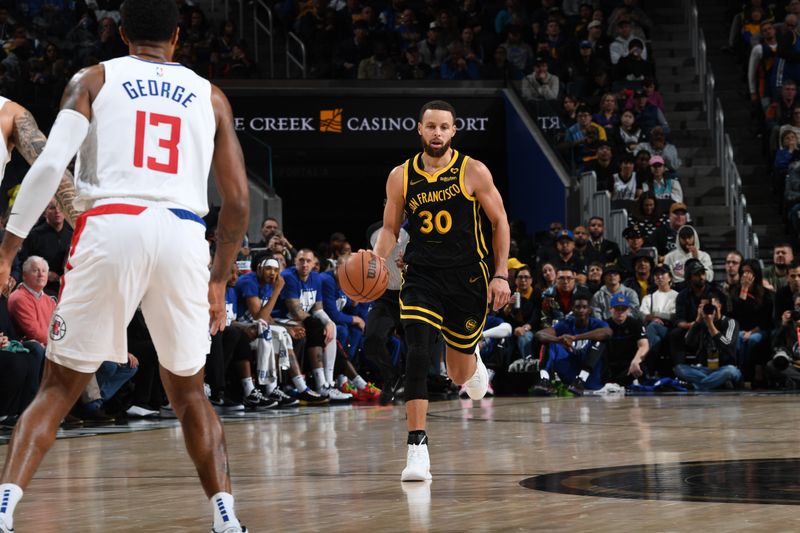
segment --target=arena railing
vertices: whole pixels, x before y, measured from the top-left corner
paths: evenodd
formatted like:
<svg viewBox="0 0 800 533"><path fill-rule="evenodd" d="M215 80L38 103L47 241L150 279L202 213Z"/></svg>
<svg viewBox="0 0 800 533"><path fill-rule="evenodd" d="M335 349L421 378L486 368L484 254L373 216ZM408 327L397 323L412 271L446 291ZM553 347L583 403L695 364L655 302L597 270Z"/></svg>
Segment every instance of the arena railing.
<svg viewBox="0 0 800 533"><path fill-rule="evenodd" d="M729 136L725 132L725 118L720 100L715 97L715 81L712 69L707 60L707 47L704 35L699 23L699 14L696 0L685 0L687 23L690 29L691 49L698 77L700 89L703 93L703 99L707 125L711 132L717 166L720 170L721 184L724 190L725 205L728 209L730 223L735 229L735 237L736 247L748 258L757 258L759 239L753 228L752 217L747 213L745 196L742 189L742 181L734 157L733 146Z"/></svg>
<svg viewBox="0 0 800 533"><path fill-rule="evenodd" d="M266 36L269 52L268 63L270 78L274 80L274 27L272 9L262 0L254 0L253 5L253 27L254 59L258 64L260 56L259 37L262 32ZM267 14L265 19L258 15L261 14Z"/></svg>
<svg viewBox="0 0 800 533"><path fill-rule="evenodd" d="M287 33L286 44L286 77L291 79L291 69L292 65L296 66L300 71L303 79L307 78L306 53L306 47L302 40L294 33L290 31ZM293 46L298 50L297 54L291 50Z"/></svg>

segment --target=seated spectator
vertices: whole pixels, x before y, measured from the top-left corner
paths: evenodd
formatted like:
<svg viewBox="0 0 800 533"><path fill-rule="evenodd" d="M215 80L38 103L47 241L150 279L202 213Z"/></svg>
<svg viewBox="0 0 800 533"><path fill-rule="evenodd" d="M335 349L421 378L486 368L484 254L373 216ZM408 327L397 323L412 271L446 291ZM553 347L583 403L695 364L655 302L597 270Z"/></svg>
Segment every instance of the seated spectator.
<svg viewBox="0 0 800 533"><path fill-rule="evenodd" d="M621 280L621 270L619 266L613 264L605 267L602 275L603 286L595 293L591 299L592 314L596 318L602 320L609 320L611 317L611 307L610 303L614 295L618 293L624 294L629 300L634 308L631 313L636 317L639 317L639 299L636 292L632 288L622 285Z"/></svg>
<svg viewBox="0 0 800 533"><path fill-rule="evenodd" d="M589 247L589 231L583 226L576 226L573 230L574 241L575 243L574 253L586 264L589 262L588 257L592 255L592 252Z"/></svg>
<svg viewBox="0 0 800 533"><path fill-rule="evenodd" d="M610 46L610 57L612 65L617 65L623 57L626 57L630 52L630 46L632 42L637 41L641 44L642 40L633 34L633 28L629 19L620 19L617 25L617 36ZM648 55L647 50L643 48L641 54L642 58L647 59Z"/></svg>
<svg viewBox="0 0 800 533"><path fill-rule="evenodd" d="M662 113L666 113L662 94L656 89L655 82L653 78L645 78L642 83L642 89L647 95L647 103L655 106L660 109ZM631 93L631 97L626 104L626 108L630 108L633 107L633 93Z"/></svg>
<svg viewBox="0 0 800 533"><path fill-rule="evenodd" d="M794 261L788 265L787 284L775 291L774 298L774 311L772 316L774 326L778 326L781 322L783 313L788 310L793 310L794 295L800 292L800 262Z"/></svg>
<svg viewBox="0 0 800 533"><path fill-rule="evenodd" d="M618 27L621 22L625 20L629 20L631 24L631 33L644 38L649 35L654 27L653 21L639 5L639 0L624 0L620 6L615 8L608 17L609 27Z"/></svg>
<svg viewBox="0 0 800 533"><path fill-rule="evenodd" d="M800 165L793 165L792 168L786 176L783 188L783 200L786 211L786 216L796 236L800 234ZM790 134L793 132L786 132Z"/></svg>
<svg viewBox="0 0 800 533"><path fill-rule="evenodd" d="M607 190L607 188L612 181L615 173L619 172L619 164L614 160L612 147L610 141L600 141L597 145L596 158L588 163L583 170L586 172L595 172L596 178L597 190Z"/></svg>
<svg viewBox="0 0 800 533"><path fill-rule="evenodd" d="M576 275L573 269L570 265L558 265L556 272L556 283L542 291L541 316L540 324L544 327L549 327L558 321L562 320L571 312L574 295L576 291Z"/></svg>
<svg viewBox="0 0 800 533"><path fill-rule="evenodd" d="M655 196L652 191L647 191L643 192L640 196L632 213L629 217L629 227L635 227L639 232L643 239L650 239L659 227L667 223L667 215L659 212L659 207Z"/></svg>
<svg viewBox="0 0 800 533"><path fill-rule="evenodd" d="M431 66L434 70L438 71L447 54L447 50L442 38L442 29L437 22L430 22L425 38L416 44L421 54L423 62Z"/></svg>
<svg viewBox="0 0 800 533"><path fill-rule="evenodd" d="M645 135L649 135L653 128L660 126L665 134L669 134L669 125L662 111L654 105L648 102L648 95L642 90L637 90L634 94L634 105L631 110L632 110L636 119L636 123L640 126Z"/></svg>
<svg viewBox="0 0 800 533"><path fill-rule="evenodd" d="M514 80L518 80L522 78L522 71L508 61L508 53L505 45L500 45L496 47L491 61L488 61L483 64L481 77L485 80L502 80L507 81Z"/></svg>
<svg viewBox="0 0 800 533"><path fill-rule="evenodd" d="M123 364L107 361L103 362L95 373L95 377L99 390L99 398L84 401L84 397L78 402L78 407L74 412L75 416L85 420L92 420L104 422L113 422L113 416L104 409L109 400L138 372L139 361L133 354L129 353L127 363Z"/></svg>
<svg viewBox="0 0 800 533"><path fill-rule="evenodd" d="M7 427L13 427L16 423L19 416L32 401L39 389L41 368L41 362L25 353L20 353L18 349L4 333L0 333L0 425Z"/></svg>
<svg viewBox="0 0 800 533"><path fill-rule="evenodd" d="M642 192L643 183L640 183L634 170L634 157L630 154L625 153L620 158L620 168L619 172L613 175L613 181L609 186L612 201L621 200L636 200Z"/></svg>
<svg viewBox="0 0 800 533"><path fill-rule="evenodd" d="M742 374L736 363L735 341L738 336L738 325L735 320L722 315L722 304L716 297L703 296L696 310L696 317L686 334L685 349L674 361L674 373L682 380L690 384L697 390L706 391L725 387L729 383L733 386L741 380Z"/></svg>
<svg viewBox="0 0 800 533"><path fill-rule="evenodd" d="M480 80L480 63L474 59L465 58L463 45L458 42L452 42L448 47L448 55L441 65L440 72L441 79L446 80Z"/></svg>
<svg viewBox="0 0 800 533"><path fill-rule="evenodd" d="M626 241L628 251L620 257L619 264L622 273L626 278L635 275L634 263L634 259L642 248L644 243L643 237L637 226L628 226L623 232L623 236Z"/></svg>
<svg viewBox="0 0 800 533"><path fill-rule="evenodd" d="M516 25L509 26L506 41L501 45L506 49L508 60L519 72L526 72L532 64L534 57L534 52L530 45L522 40L522 28Z"/></svg>
<svg viewBox="0 0 800 533"><path fill-rule="evenodd" d="M611 63L610 54L609 50L611 43L610 39L603 30L603 24L601 20L590 20L586 27L587 31L586 40L589 42L593 50L593 57L604 64L603 70L608 70Z"/></svg>
<svg viewBox="0 0 800 533"><path fill-rule="evenodd" d="M472 26L466 26L461 30L460 37L460 42L464 51L464 57L469 61L475 61L482 65L484 58L484 51L483 47L475 38L475 32Z"/></svg>
<svg viewBox="0 0 800 533"><path fill-rule="evenodd" d="M514 339L519 358L527 358L533 356L533 340L534 332L539 330L540 314L532 282L533 278L531 268L523 265L517 272L515 279L516 291L512 294L510 303L498 312L499 316L507 323L511 325ZM508 366L509 361L504 361L504 366Z"/></svg>
<svg viewBox="0 0 800 533"><path fill-rule="evenodd" d="M608 347L605 353L603 383L612 383L623 386L629 385L647 373L643 364L649 350L649 344L644 326L641 319L632 317L630 313L632 304L627 296L620 291L612 297L611 304L612 313L608 325L611 330L612 334L607 343Z"/></svg>
<svg viewBox="0 0 800 533"><path fill-rule="evenodd" d="M778 139L782 138L783 134L788 131L794 132L797 137L800 137L800 105L796 104L792 110L791 116L789 122L780 126L778 134Z"/></svg>
<svg viewBox="0 0 800 533"><path fill-rule="evenodd" d="M658 265L654 270L653 277L657 290L648 294L642 298L640 308L646 327L646 333L651 351L655 349L666 337L675 324L676 301L678 294L671 286L671 274L668 268Z"/></svg>
<svg viewBox="0 0 800 533"><path fill-rule="evenodd" d="M644 297L656 290L656 286L652 276L652 272L655 267L654 257L647 250L641 250L633 256L634 276L628 276L624 278L623 285L632 289L637 293L640 303Z"/></svg>
<svg viewBox="0 0 800 533"><path fill-rule="evenodd" d="M617 264L621 255L619 245L614 241L605 238L605 221L602 217L596 216L592 216L589 220L588 227L589 239L589 245L591 252L587 254L591 260L600 260L604 265Z"/></svg>
<svg viewBox="0 0 800 533"><path fill-rule="evenodd" d="M668 333L668 344L672 362L684 356L685 348L686 334L697 317L697 311L703 298L709 299L713 297L720 301L727 309L727 299L725 295L706 279L706 268L699 260L692 258L687 261L685 268L687 279L686 287L678 291L678 295L676 299L675 328Z"/></svg>
<svg viewBox="0 0 800 533"><path fill-rule="evenodd" d="M647 78L655 78L655 68L652 62L643 57L644 45L642 41L638 39L632 39L629 44L629 53L618 62L614 71L614 80L621 82L625 85L640 88L643 81Z"/></svg>
<svg viewBox="0 0 800 533"><path fill-rule="evenodd" d="M396 66L389 54L387 46L385 42L381 40L375 40L372 45L373 52L371 56L360 61L358 68L357 78L361 80L388 80L396 78Z"/></svg>
<svg viewBox="0 0 800 533"><path fill-rule="evenodd" d="M586 287L593 297L602 285L602 281L604 269L603 264L599 261L593 261L588 264L587 271L587 278Z"/></svg>
<svg viewBox="0 0 800 533"><path fill-rule="evenodd" d="M643 184L649 183L652 179L652 174L649 160L650 162L651 154L646 150L641 149L635 153L634 170L640 183Z"/></svg>
<svg viewBox="0 0 800 533"><path fill-rule="evenodd" d="M769 105L765 114L765 123L766 129L770 134L770 148L774 148L777 144L779 138L778 129L781 125L787 124L793 119L793 113L797 99L797 86L794 80L790 79L784 79L781 89L780 98Z"/></svg>
<svg viewBox="0 0 800 533"><path fill-rule="evenodd" d="M736 320L739 326L739 335L737 341L737 359L738 365L743 372L747 381L753 381L760 384L765 384L764 371L767 355L766 350L769 333L772 329L773 293L763 287L762 271L759 260L747 259L740 266L738 284L733 286L729 294L730 308L730 317Z"/></svg>
<svg viewBox="0 0 800 533"><path fill-rule="evenodd" d="M721 285L722 289L730 299L731 292L739 283L739 273L740 267L744 260L744 258L741 252L735 250L728 253L725 260L725 268L726 278Z"/></svg>
<svg viewBox="0 0 800 533"><path fill-rule="evenodd" d="M593 121L606 129L609 136L614 128L619 125L620 119L617 107L617 101L615 95L611 93L607 93L602 97L600 105L600 110L597 114L593 115Z"/></svg>
<svg viewBox="0 0 800 533"><path fill-rule="evenodd" d="M48 295L56 297L60 288L60 277L64 272L64 266L73 234L73 230L65 221L64 215L53 198L45 209L44 221L33 228L23 244L20 254L20 259L23 263L28 257L37 256L44 258L48 265L54 265L49 272L45 291Z"/></svg>
<svg viewBox="0 0 800 533"><path fill-rule="evenodd" d="M642 187L645 192L652 191L656 199L669 199L675 202L683 202L683 192L680 184L677 180L666 176L666 168L664 159L659 155L655 155L650 158L649 162L652 175L652 179L648 182L643 183Z"/></svg>
<svg viewBox="0 0 800 533"><path fill-rule="evenodd" d="M544 291L554 286L556 282L557 274L555 266L552 262L546 261L541 261L538 266L536 279L534 281L534 290L539 296L539 300L541 300L541 296Z"/></svg>
<svg viewBox="0 0 800 533"><path fill-rule="evenodd" d="M550 101L557 100L561 90L559 77L549 72L548 59L543 56L538 56L534 62L534 70L522 80L522 97L527 102L547 100Z"/></svg>
<svg viewBox="0 0 800 533"><path fill-rule="evenodd" d="M611 135L611 139L614 143L617 156L626 153L632 154L637 152L639 145L645 141L646 137L642 129L637 123L633 110L626 110L621 113L619 125L612 128Z"/></svg>
<svg viewBox="0 0 800 533"><path fill-rule="evenodd" d="M667 142L664 128L656 126L650 132L649 141L640 145L639 148L649 152L651 156L661 156L663 159L669 173L674 174L681 168L682 162L678 155L677 148L672 144Z"/></svg>
<svg viewBox="0 0 800 533"><path fill-rule="evenodd" d="M677 237L678 231L687 221L687 206L682 203L674 203L670 206L669 213L669 217L667 223L659 226L646 243L647 246L655 246L660 256L665 256L671 251L677 248Z"/></svg>
<svg viewBox="0 0 800 533"><path fill-rule="evenodd" d="M414 12L412 9L408 8L403 10L398 24L394 26L394 31L399 37L401 41L401 49L407 50L411 46L415 47L421 38L420 28Z"/></svg>
<svg viewBox="0 0 800 533"><path fill-rule="evenodd" d="M342 79L356 79L361 61L369 57L372 51L368 36L368 31L366 22L360 20L353 23L352 35L346 40L339 43L333 53L334 71L337 78Z"/></svg>
<svg viewBox="0 0 800 533"><path fill-rule="evenodd" d="M782 311L780 325L772 337L772 352L770 360L766 363L766 372L769 380L776 383L779 387L791 390L796 390L800 388L800 344L798 340L797 332L800 328L800 293L794 296L792 308Z"/></svg>
<svg viewBox="0 0 800 533"><path fill-rule="evenodd" d="M578 54L568 64L566 69L568 80L573 86L577 86L576 93L580 94L589 84L596 73L604 71L608 68L607 61L600 59L589 40L584 40L579 43Z"/></svg>
<svg viewBox="0 0 800 533"><path fill-rule="evenodd" d="M404 59L397 67L397 73L398 79L405 80L418 80L427 79L431 77L432 70L431 66L424 62L417 46L415 44L407 47L404 53Z"/></svg>
<svg viewBox="0 0 800 533"><path fill-rule="evenodd" d="M574 236L570 230L563 230L556 236L556 254L551 256L554 262L558 264L560 269L562 265L570 265L575 273L577 282L584 283L586 278L586 264L575 252L575 247Z"/></svg>
<svg viewBox="0 0 800 533"><path fill-rule="evenodd" d="M41 257L32 255L27 258L23 264L22 273L23 281L9 297L8 304L9 313L15 329L26 340L34 340L46 346L49 338L48 332L50 324L56 305L55 301L43 291L48 279L49 270L47 262Z"/></svg>
<svg viewBox="0 0 800 533"><path fill-rule="evenodd" d="M591 316L590 297L587 291L579 291L574 296L570 315L559 321L552 327L547 327L537 332L535 337L538 342L545 345L540 363L540 378L534 389L535 395L551 395L550 372L556 373L563 383L571 383L568 390L579 397L584 393L585 388L598 389L602 387L602 364L598 365L606 350L606 342L612 333L607 323Z"/></svg>
<svg viewBox="0 0 800 533"><path fill-rule="evenodd" d="M780 182L783 182L783 177L787 174L791 163L800 159L800 151L798 148L798 135L791 129L783 132L780 136L780 146L775 155L773 170L776 175L780 177ZM783 187L776 189L780 191Z"/></svg>
<svg viewBox="0 0 800 533"><path fill-rule="evenodd" d="M773 254L773 260L772 265L768 266L764 271L764 286L773 291L777 291L788 283L788 274L789 266L794 260L793 246L788 243L778 243L774 245Z"/></svg>
<svg viewBox="0 0 800 533"><path fill-rule="evenodd" d="M753 6L750 10L749 16L744 20L741 29L741 41L747 50L751 49L755 45L759 43L761 38L761 24L764 18L764 12L762 8L758 6Z"/></svg>
<svg viewBox="0 0 800 533"><path fill-rule="evenodd" d="M714 274L713 265L710 255L700 249L700 245L699 236L693 226L687 224L681 227L677 234L676 241L676 247L664 257L664 266L671 269L674 284L682 284L685 278L684 269L687 261L693 258L700 261L706 269L706 277L709 282L713 281Z"/></svg>

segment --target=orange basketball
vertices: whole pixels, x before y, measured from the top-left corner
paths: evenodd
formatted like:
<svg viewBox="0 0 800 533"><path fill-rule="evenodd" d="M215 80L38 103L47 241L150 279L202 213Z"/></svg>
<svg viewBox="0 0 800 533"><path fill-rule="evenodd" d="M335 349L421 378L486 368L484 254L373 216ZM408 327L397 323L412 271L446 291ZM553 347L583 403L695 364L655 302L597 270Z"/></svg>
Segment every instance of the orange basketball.
<svg viewBox="0 0 800 533"><path fill-rule="evenodd" d="M348 297L359 303L374 301L383 294L388 285L388 271L385 261L369 250L352 253L350 257L337 271L339 285Z"/></svg>

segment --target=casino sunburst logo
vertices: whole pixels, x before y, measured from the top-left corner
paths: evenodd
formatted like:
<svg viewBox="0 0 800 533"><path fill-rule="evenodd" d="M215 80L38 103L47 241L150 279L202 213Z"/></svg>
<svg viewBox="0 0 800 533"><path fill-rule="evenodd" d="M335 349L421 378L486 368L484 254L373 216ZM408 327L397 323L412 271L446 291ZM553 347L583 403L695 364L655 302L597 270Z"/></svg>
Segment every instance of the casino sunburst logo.
<svg viewBox="0 0 800 533"><path fill-rule="evenodd" d="M337 133L342 133L343 110L342 107L330 110L320 110L320 132Z"/></svg>

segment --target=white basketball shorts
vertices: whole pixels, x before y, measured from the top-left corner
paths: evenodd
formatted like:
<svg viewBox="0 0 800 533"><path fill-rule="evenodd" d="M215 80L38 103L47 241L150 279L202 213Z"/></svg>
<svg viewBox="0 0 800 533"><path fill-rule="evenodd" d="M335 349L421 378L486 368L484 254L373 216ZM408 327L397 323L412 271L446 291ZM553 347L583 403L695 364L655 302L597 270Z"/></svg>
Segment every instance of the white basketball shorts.
<svg viewBox="0 0 800 533"><path fill-rule="evenodd" d="M203 221L195 214L182 209L114 203L109 203L94 208L81 215L77 221L62 282L60 298L49 329L48 358L79 372L94 372L103 361L127 363L127 325L140 304L161 364L169 371L180 376L194 375L203 367L210 347L208 289L210 256Z"/></svg>

